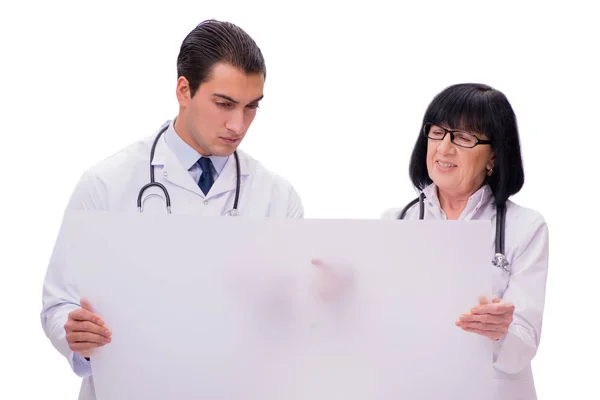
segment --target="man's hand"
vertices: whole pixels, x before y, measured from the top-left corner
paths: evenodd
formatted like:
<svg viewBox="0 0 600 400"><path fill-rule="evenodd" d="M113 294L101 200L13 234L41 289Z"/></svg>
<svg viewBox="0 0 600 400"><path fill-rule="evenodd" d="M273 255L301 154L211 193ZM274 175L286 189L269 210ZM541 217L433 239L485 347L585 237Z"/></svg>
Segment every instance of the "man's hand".
<svg viewBox="0 0 600 400"><path fill-rule="evenodd" d="M84 357L89 358L92 350L111 342L111 331L104 326L104 321L97 315L93 313L91 306L86 300L81 299L82 308L71 312L68 316L68 320L64 326L66 333L66 338L70 349Z"/></svg>
<svg viewBox="0 0 600 400"><path fill-rule="evenodd" d="M490 304L486 297L481 297L479 305L471 309L469 313L462 314L456 322L456 325L466 331L476 333L487 337L494 341L503 337L506 333L513 320L513 314L515 308L513 304L504 302L499 298L494 296Z"/></svg>

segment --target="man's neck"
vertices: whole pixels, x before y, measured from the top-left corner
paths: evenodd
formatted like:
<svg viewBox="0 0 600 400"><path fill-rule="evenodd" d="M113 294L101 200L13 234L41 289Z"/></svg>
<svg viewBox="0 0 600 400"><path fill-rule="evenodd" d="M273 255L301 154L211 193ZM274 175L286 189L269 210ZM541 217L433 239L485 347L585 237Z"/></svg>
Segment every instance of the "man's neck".
<svg viewBox="0 0 600 400"><path fill-rule="evenodd" d="M184 142L195 150L200 154L207 157L211 155L197 144L192 135L190 131L185 127L184 123L184 119L179 114L174 121L173 128L175 132Z"/></svg>

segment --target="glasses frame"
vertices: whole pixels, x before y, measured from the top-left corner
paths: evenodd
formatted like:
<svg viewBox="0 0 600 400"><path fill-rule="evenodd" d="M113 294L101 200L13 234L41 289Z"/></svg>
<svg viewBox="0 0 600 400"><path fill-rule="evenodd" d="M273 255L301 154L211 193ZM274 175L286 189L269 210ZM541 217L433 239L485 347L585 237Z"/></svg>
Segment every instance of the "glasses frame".
<svg viewBox="0 0 600 400"><path fill-rule="evenodd" d="M464 148L473 148L479 145L490 145L493 143L489 140L479 139L475 134L462 130L447 129L439 125L432 123L428 122L423 125L422 132L427 139L433 140L440 141L444 140L447 134L450 134L451 142L455 145ZM467 146L459 144L455 142L455 132L459 132L467 134L475 138L476 142L473 146ZM438 139L429 137L427 131L427 126L434 126L438 127L444 131L444 135Z"/></svg>

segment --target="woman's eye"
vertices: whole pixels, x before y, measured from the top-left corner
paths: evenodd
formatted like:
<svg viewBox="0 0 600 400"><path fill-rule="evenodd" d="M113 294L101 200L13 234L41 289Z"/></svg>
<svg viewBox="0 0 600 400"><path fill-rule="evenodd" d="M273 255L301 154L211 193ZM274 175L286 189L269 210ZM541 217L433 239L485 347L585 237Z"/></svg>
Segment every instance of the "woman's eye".
<svg viewBox="0 0 600 400"><path fill-rule="evenodd" d="M464 143L469 143L475 140L472 139L474 138L469 135L461 134L456 135L456 137L457 139Z"/></svg>

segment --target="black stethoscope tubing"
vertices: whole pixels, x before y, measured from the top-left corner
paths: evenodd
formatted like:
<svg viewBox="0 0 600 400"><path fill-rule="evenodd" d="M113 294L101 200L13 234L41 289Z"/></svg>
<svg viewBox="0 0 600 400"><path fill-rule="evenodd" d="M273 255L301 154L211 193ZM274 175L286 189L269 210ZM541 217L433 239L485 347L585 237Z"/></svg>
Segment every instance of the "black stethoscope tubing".
<svg viewBox="0 0 600 400"><path fill-rule="evenodd" d="M137 203L138 210L142 212L142 198L145 191L151 187L159 187L164 194L166 205L167 213L171 214L171 200L168 191L164 185L155 181L154 166L151 164L154 157L155 151L158 141L163 133L167 130L168 126L162 128L156 136L152 145L150 153L150 182L144 185L140 190L138 194ZM236 163L236 189L233 209L228 212L232 215L237 215L237 211L241 186L241 175L239 158L236 150L234 151L234 155Z"/></svg>
<svg viewBox="0 0 600 400"><path fill-rule="evenodd" d="M507 271L509 271L509 264L504 254L504 248L506 209L505 204L497 205L496 227L495 236L495 254L492 263L496 266L502 268ZM425 197L424 193L420 193L419 197L418 197L407 204L400 213L398 219L403 219L410 208L419 202L419 220L424 220L424 203Z"/></svg>

